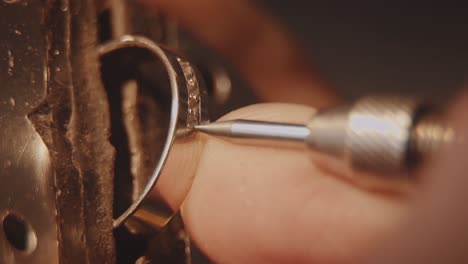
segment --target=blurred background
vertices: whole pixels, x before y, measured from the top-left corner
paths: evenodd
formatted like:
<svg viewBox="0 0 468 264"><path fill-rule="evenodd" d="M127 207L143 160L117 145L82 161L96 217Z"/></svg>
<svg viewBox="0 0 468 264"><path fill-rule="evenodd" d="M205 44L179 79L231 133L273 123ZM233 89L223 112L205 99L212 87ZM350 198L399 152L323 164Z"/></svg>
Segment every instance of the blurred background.
<svg viewBox="0 0 468 264"><path fill-rule="evenodd" d="M369 4L353 2L292 0L288 1L274 0L264 0L258 2L290 30L309 58L319 70L327 82L338 91L341 96L350 99L367 94L393 94L419 96L435 101L442 102L454 95L457 90L462 87L468 76L468 27L467 8L456 7L437 1L439 5L432 5L427 2L423 5L398 4L394 1ZM234 78L234 92L229 104L216 111L221 113L257 101L238 78Z"/></svg>

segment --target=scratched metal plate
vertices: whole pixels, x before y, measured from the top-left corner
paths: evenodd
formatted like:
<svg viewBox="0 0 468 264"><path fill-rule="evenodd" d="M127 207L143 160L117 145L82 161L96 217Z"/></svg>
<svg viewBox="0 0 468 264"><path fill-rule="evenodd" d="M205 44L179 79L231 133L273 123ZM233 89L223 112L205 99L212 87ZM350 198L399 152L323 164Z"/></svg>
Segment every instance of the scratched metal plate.
<svg viewBox="0 0 468 264"><path fill-rule="evenodd" d="M96 17L95 2L91 0L74 1L62 0L34 1L18 0L2 0L0 4L0 30L2 37L0 44L0 223L0 263L113 263L115 254L112 235L112 172L113 149L107 139L106 127L110 121L107 115L105 94L100 82L96 44Z"/></svg>
<svg viewBox="0 0 468 264"><path fill-rule="evenodd" d="M50 154L45 144L32 125L27 116L45 97L47 72L46 68L46 40L43 33L44 29L44 6L42 1L0 1L0 31L2 35L0 42L0 213L2 230L0 230L0 263L58 263L58 251L54 183L52 171Z"/></svg>

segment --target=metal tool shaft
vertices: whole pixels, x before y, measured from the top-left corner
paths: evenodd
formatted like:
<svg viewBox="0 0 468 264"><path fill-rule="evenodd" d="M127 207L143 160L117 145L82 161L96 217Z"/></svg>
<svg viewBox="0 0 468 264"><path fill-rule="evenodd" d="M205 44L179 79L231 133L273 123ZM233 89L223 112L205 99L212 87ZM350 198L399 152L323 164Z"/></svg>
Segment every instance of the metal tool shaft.
<svg viewBox="0 0 468 264"><path fill-rule="evenodd" d="M453 139L453 131L445 126L442 121L434 116L426 105L418 101L393 97L366 97L349 106L319 110L306 125L276 123L247 120L239 120L225 121L202 125L195 127L197 131L208 134L227 137L284 140L304 142L310 151L326 154L342 160L349 169L361 171L365 170L381 174L397 174L403 170L413 166L426 156L434 152L444 143Z"/></svg>
<svg viewBox="0 0 468 264"><path fill-rule="evenodd" d="M223 136L239 138L270 139L278 140L299 141L303 142L306 140L310 133L309 129L303 125L286 124L280 123L258 121L246 120L235 120L233 121L224 121L197 126L196 130L209 134Z"/></svg>

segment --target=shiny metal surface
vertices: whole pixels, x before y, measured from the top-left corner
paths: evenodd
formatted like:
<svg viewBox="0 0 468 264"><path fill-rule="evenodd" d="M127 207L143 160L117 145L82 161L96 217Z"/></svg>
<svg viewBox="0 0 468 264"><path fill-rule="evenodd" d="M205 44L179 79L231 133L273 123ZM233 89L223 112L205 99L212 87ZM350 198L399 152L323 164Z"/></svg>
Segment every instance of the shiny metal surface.
<svg viewBox="0 0 468 264"><path fill-rule="evenodd" d="M406 98L394 97L363 97L351 106L320 111L308 124L311 134L308 143L311 148L337 157L344 162L349 171L363 171L387 175L396 175L415 165L421 159L437 150L445 141L450 140L441 132L436 131L450 131L443 123L441 117L431 118L431 123L421 121L429 117L432 113L426 104L420 101Z"/></svg>
<svg viewBox="0 0 468 264"><path fill-rule="evenodd" d="M143 192L157 162L159 148L164 141L163 133L156 132L160 122L158 112L162 105L158 94L154 92L158 86L158 81L150 77L158 75L151 66L162 64L154 60L150 54L141 50L127 50L113 54L101 61L102 77L109 98L111 117L111 142L116 149L116 159L114 163L114 201L113 216L117 217ZM148 8L137 1L129 0L109 0L101 9L100 19L101 37L101 41L105 42L126 35L141 35L172 49L181 50L178 44L188 44L184 41L179 42L179 32L177 24L173 20L166 17L156 10ZM114 235L116 247L117 263L132 263L139 259L144 259L152 263L191 263L191 243L185 231L180 215L175 215L163 230L156 232L150 229L131 230L138 233L128 236L128 228L124 225L114 231ZM144 74L143 78L135 76L127 78L131 74L125 70L133 66L142 67L137 72ZM136 54L146 54L144 57L132 56ZM125 61L124 56L130 57L131 62ZM145 238L141 239L142 234Z"/></svg>
<svg viewBox="0 0 468 264"><path fill-rule="evenodd" d="M284 124L280 123L245 120L237 120L233 121L225 121L208 124L204 124L196 126L197 131L215 135L241 138L264 139L270 139L283 140L298 141L302 142L306 140L310 133L309 129L302 125Z"/></svg>
<svg viewBox="0 0 468 264"><path fill-rule="evenodd" d="M428 118L431 112L426 110L426 105L415 100L393 97L365 97L352 105L321 110L316 113L306 126L245 120L236 120L219 122L196 126L197 131L213 135L237 138L255 138L296 141L305 142L313 152L329 155L340 160L343 166L342 173L357 171L385 174L397 174L413 166L416 162L435 151L445 142L453 140L454 136L453 131L444 126L440 118Z"/></svg>
<svg viewBox="0 0 468 264"><path fill-rule="evenodd" d="M345 144L346 157L353 168L364 169L393 173L399 171L406 166L407 159L407 151L411 137L411 131L416 111L419 106L418 102L413 100L407 100L400 98L377 98L369 97L358 101L352 108L348 120Z"/></svg>
<svg viewBox="0 0 468 264"><path fill-rule="evenodd" d="M414 159L422 159L425 155L429 154L434 153L438 150L444 145L459 139L456 139L456 135L454 129L441 122L442 118L441 118L440 114L431 114L433 115L425 116L421 117L416 126L412 130L410 150L415 153Z"/></svg>
<svg viewBox="0 0 468 264"><path fill-rule="evenodd" d="M0 227L0 263L58 263L59 256L58 249L54 181L50 153L44 142L34 128L27 116L46 97L47 71L47 49L42 20L45 10L44 4L40 1L0 1L0 30L2 37L0 44Z"/></svg>
<svg viewBox="0 0 468 264"><path fill-rule="evenodd" d="M191 186L201 150L201 142L195 139L193 132L193 127L205 121L206 113L203 103L206 95L202 82L198 78L195 68L185 60L177 55L159 46L152 41L143 37L129 36L124 36L99 47L99 53L103 56L122 49L131 48L139 48L148 50L162 63L169 83L158 88L163 90L160 98L162 105L168 105L160 109L162 112L158 134L163 135L158 162L153 173L142 192L125 212L114 221L114 228L125 222L130 229L141 225L148 226L156 230L161 229L179 209Z"/></svg>

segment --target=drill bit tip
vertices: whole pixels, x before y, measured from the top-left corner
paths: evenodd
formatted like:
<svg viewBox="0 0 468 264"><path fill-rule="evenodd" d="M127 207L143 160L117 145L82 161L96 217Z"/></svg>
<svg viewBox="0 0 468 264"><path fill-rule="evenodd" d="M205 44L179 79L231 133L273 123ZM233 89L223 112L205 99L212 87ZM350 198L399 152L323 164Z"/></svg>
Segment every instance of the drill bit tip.
<svg viewBox="0 0 468 264"><path fill-rule="evenodd" d="M230 121L223 121L221 122L212 123L206 124L202 124L195 126L195 130L206 134L214 135L227 136L231 135L232 131L232 122Z"/></svg>

